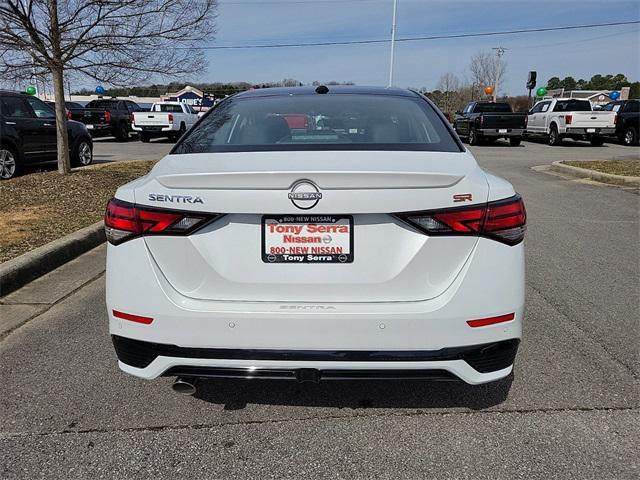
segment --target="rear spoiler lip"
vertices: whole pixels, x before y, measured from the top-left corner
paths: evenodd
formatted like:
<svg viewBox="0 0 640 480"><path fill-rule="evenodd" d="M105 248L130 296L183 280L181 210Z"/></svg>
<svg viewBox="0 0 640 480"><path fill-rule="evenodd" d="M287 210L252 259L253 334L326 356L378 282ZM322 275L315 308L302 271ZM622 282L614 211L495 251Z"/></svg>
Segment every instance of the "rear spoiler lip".
<svg viewBox="0 0 640 480"><path fill-rule="evenodd" d="M294 184L302 179L307 180L317 185L321 190L355 190L447 188L455 185L465 178L465 174L455 174L435 172L411 172L367 171L265 171L253 172L225 172L176 174L160 175L154 178L166 188L177 189L187 188L192 189L219 190L283 190L291 188Z"/></svg>

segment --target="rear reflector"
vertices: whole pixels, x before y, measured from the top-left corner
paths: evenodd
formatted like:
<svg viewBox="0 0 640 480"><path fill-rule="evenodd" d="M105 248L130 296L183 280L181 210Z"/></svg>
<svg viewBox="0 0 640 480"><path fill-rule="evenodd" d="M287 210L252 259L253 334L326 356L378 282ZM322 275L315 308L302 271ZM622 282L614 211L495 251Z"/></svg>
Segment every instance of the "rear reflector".
<svg viewBox="0 0 640 480"><path fill-rule="evenodd" d="M108 202L105 214L105 229L107 240L115 245L142 235L189 235L216 218L221 216L217 214L207 214L184 211L176 211L140 206L116 199L112 199Z"/></svg>
<svg viewBox="0 0 640 480"><path fill-rule="evenodd" d="M481 327L509 321L515 319L515 313L511 313L503 315L499 316L480 319L466 321L470 327Z"/></svg>
<svg viewBox="0 0 640 480"><path fill-rule="evenodd" d="M422 231L430 235L472 235L488 237L509 245L514 245L519 243L523 240L526 229L526 213L523 201L519 194L507 199L473 206L438 210L402 213L396 215L401 219L417 227Z"/></svg>
<svg viewBox="0 0 640 480"><path fill-rule="evenodd" d="M112 311L114 317L143 324L148 325L153 322L153 318L149 317L135 315L115 310Z"/></svg>

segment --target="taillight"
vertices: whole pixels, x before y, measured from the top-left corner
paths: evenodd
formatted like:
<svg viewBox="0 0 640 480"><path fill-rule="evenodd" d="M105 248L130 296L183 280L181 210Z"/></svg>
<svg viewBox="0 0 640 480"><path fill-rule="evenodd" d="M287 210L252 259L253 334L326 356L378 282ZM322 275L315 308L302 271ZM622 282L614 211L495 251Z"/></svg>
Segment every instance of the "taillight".
<svg viewBox="0 0 640 480"><path fill-rule="evenodd" d="M111 115L109 111L105 111L104 114L104 119L106 123L110 123L111 121Z"/></svg>
<svg viewBox="0 0 640 480"><path fill-rule="evenodd" d="M134 117L133 113L130 113L129 118L130 123L133 124L134 122Z"/></svg>
<svg viewBox="0 0 640 480"><path fill-rule="evenodd" d="M525 128L528 124L528 115L525 115L524 121L525 125Z"/></svg>
<svg viewBox="0 0 640 480"><path fill-rule="evenodd" d="M170 114L169 112L168 117L168 121L169 123L173 123L174 122L174 118L171 112Z"/></svg>
<svg viewBox="0 0 640 480"><path fill-rule="evenodd" d="M614 116L614 125L617 125L618 123L618 116L617 112Z"/></svg>
<svg viewBox="0 0 640 480"><path fill-rule="evenodd" d="M481 126L483 125L484 119L483 115L480 115L479 119L480 125Z"/></svg>
<svg viewBox="0 0 640 480"><path fill-rule="evenodd" d="M516 245L524 239L526 228L526 212L524 203L518 194L508 199L491 202L480 205L442 210L412 212L397 214L398 217L430 235L471 235L488 237L509 245Z"/></svg>
<svg viewBox="0 0 640 480"><path fill-rule="evenodd" d="M67 111L67 118L68 120L72 120L73 118L72 112L71 111Z"/></svg>
<svg viewBox="0 0 640 480"><path fill-rule="evenodd" d="M568 125L572 124L572 115L566 115L565 118L565 124Z"/></svg>
<svg viewBox="0 0 640 480"><path fill-rule="evenodd" d="M131 203L116 199L111 199L107 205L104 222L107 240L114 245L116 245L141 235L189 235L221 215L218 214L207 214L167 210L135 205Z"/></svg>

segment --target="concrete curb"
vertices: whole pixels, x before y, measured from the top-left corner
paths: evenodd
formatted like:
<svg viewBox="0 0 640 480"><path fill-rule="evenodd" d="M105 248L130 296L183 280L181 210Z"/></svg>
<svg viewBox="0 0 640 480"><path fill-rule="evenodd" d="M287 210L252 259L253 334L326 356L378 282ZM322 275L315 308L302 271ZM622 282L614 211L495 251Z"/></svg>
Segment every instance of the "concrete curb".
<svg viewBox="0 0 640 480"><path fill-rule="evenodd" d="M589 178L593 180L605 183L634 187L640 187L640 177L616 175L605 173L583 168L567 165L558 160L552 163L551 169L557 171L581 178Z"/></svg>
<svg viewBox="0 0 640 480"><path fill-rule="evenodd" d="M0 295L4 296L11 292L16 290L37 278L57 268L65 263L94 248L105 241L104 224L100 221L35 249L11 260L0 264Z"/></svg>

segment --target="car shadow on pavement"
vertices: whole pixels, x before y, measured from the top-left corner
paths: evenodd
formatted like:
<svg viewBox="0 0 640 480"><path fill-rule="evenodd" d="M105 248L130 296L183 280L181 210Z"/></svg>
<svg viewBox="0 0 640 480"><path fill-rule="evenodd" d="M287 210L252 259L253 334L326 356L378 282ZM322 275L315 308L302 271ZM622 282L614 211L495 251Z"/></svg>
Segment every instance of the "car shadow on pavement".
<svg viewBox="0 0 640 480"><path fill-rule="evenodd" d="M361 409L372 408L435 408L449 408L460 407L479 410L498 405L507 399L513 379L513 374L505 379L488 384L473 386L460 381L389 380L375 381L344 380L318 383L300 383L289 381L265 380L213 379L202 379L194 397L207 402L224 406L224 410L242 410L249 404Z"/></svg>
<svg viewBox="0 0 640 480"><path fill-rule="evenodd" d="M140 138L136 135L132 135L126 140L120 140L113 137L103 137L93 138L94 144L124 144L132 142L141 142ZM163 137L158 138L154 138L150 140L150 143L173 144L176 143L175 140L169 138Z"/></svg>
<svg viewBox="0 0 640 480"><path fill-rule="evenodd" d="M558 146L550 146L548 144L548 140L542 137L529 137L524 140L527 142L543 145L549 146L550 148L560 148L564 147L577 148L583 147L592 148L606 148L609 146L606 144L596 147L592 146L589 141L581 140L563 139L562 144Z"/></svg>

